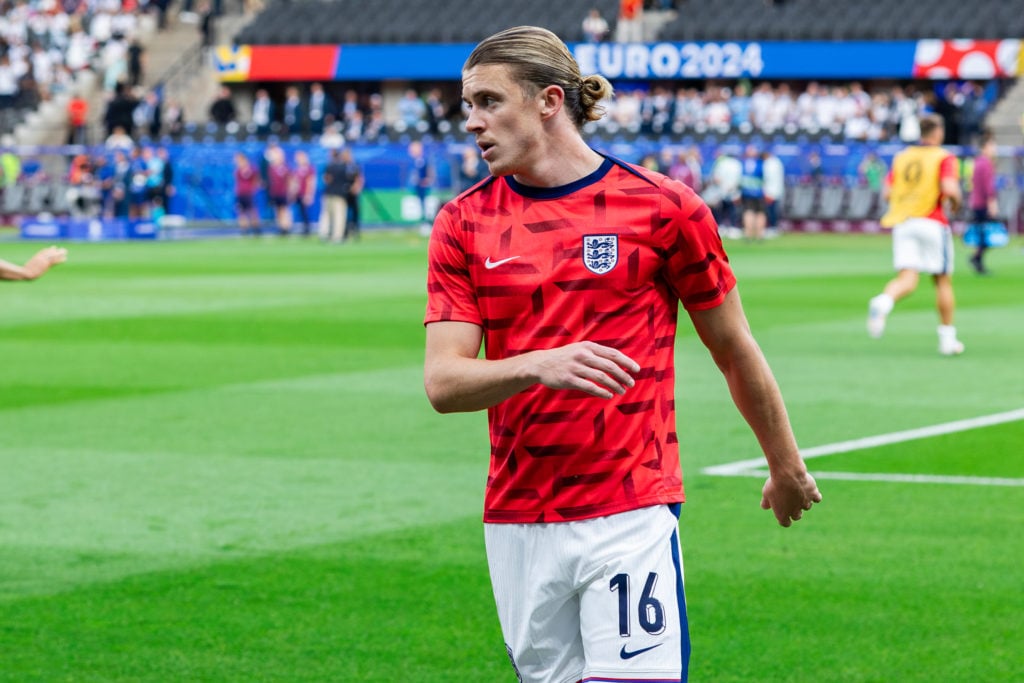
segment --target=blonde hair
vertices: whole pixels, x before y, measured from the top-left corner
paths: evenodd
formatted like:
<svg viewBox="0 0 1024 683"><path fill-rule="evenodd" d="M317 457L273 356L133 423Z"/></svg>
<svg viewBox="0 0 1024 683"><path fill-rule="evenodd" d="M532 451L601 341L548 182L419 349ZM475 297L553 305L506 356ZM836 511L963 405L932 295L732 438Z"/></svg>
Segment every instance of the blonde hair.
<svg viewBox="0 0 1024 683"><path fill-rule="evenodd" d="M548 29L531 26L519 26L499 32L481 41L475 48L463 66L463 72L480 65L499 64L509 66L513 76L524 88L524 92L530 95L550 85L559 86L565 93L564 107L578 129L587 122L599 120L604 115L604 108L598 104L602 99L613 96L613 88L606 78L599 75L582 76L578 64L564 42Z"/></svg>

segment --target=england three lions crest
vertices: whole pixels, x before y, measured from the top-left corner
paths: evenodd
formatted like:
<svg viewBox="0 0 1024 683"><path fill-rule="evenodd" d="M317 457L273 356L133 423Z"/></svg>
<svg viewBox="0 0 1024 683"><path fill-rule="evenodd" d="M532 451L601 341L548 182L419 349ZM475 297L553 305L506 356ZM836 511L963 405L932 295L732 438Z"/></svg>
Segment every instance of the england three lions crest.
<svg viewBox="0 0 1024 683"><path fill-rule="evenodd" d="M602 275L608 273L616 266L618 259L618 235L585 235L583 239L583 258L586 268L597 275Z"/></svg>

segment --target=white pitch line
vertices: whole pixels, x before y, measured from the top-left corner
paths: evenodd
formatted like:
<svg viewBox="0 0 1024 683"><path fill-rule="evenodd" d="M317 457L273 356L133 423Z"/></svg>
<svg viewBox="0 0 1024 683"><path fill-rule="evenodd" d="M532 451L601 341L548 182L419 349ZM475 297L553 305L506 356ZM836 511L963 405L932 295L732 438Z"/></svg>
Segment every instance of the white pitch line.
<svg viewBox="0 0 1024 683"><path fill-rule="evenodd" d="M970 430L1024 419L1024 408L1017 410L955 421L914 429L828 444L803 450L801 454L804 459L819 457ZM815 472L814 477L832 479L964 484L999 486L1024 486L1024 479L933 475L915 475L868 473ZM715 476L767 476L768 472L764 470L765 460L761 457L704 468L703 473Z"/></svg>
<svg viewBox="0 0 1024 683"><path fill-rule="evenodd" d="M975 477L971 476L949 475L903 474L852 472L812 471L813 476L818 480L877 481L909 483L922 483L968 485L1014 487L1024 487L1024 478ZM769 471L765 469L748 469L740 471L735 471L727 474L711 473L720 476L749 477L763 479L769 477Z"/></svg>

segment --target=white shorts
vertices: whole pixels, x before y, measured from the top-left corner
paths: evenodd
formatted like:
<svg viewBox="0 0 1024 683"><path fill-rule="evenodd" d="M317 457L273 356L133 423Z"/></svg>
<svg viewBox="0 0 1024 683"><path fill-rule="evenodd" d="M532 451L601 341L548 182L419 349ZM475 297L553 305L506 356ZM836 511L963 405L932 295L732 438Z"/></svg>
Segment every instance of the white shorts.
<svg viewBox="0 0 1024 683"><path fill-rule="evenodd" d="M893 252L894 266L896 270L913 270L921 273L936 274L951 274L953 270L953 242L951 230L948 226L938 221L926 218L911 218L893 227Z"/></svg>
<svg viewBox="0 0 1024 683"><path fill-rule="evenodd" d="M654 681L670 683L686 682L690 648L683 581L683 567L678 535L677 506L660 505L603 517L573 522L526 524L485 524L485 539L493 589L507 650L522 683L605 683Z"/></svg>

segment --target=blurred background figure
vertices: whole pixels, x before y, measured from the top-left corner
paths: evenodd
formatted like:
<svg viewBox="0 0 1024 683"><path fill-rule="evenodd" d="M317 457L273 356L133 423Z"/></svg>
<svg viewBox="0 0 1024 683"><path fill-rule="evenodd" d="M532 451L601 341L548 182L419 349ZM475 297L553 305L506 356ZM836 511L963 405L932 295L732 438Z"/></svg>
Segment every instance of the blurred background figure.
<svg viewBox="0 0 1024 683"><path fill-rule="evenodd" d="M740 193L743 210L742 218L744 235L747 240L754 241L764 240L766 227L766 202L764 184L764 163L759 151L754 145L748 145L745 151L740 182Z"/></svg>
<svg viewBox="0 0 1024 683"><path fill-rule="evenodd" d="M308 237L311 233L311 217L312 207L315 202L317 193L317 183L316 172L310 161L307 152L300 150L295 153L295 166L292 173L293 188L292 193L294 204L302 224L302 235Z"/></svg>
<svg viewBox="0 0 1024 683"><path fill-rule="evenodd" d="M422 142L416 140L409 144L408 151L412 166L410 181L419 204L422 231L429 232L432 217L428 205L428 201L434 182L434 170L426 156Z"/></svg>
<svg viewBox="0 0 1024 683"><path fill-rule="evenodd" d="M69 128L67 140L67 144L72 145L72 144L83 145L88 144L88 123L89 105L88 101L79 91L71 96L68 102L67 108Z"/></svg>
<svg viewBox="0 0 1024 683"><path fill-rule="evenodd" d="M608 22L605 20L598 8L592 8L582 22L582 27L585 39L589 42L597 43L603 42L607 39L610 29Z"/></svg>
<svg viewBox="0 0 1024 683"><path fill-rule="evenodd" d="M351 179L348 190L345 196L348 211L346 236L351 236L352 239L359 239L361 235L360 199L364 188L365 178L361 168L355 160L351 148L344 148L341 153L341 161L345 167L347 176Z"/></svg>
<svg viewBox="0 0 1024 683"><path fill-rule="evenodd" d="M210 105L208 114L211 121L221 125L225 125L236 120L237 116L237 112L232 97L230 89L225 86L221 86L216 96Z"/></svg>
<svg viewBox="0 0 1024 683"><path fill-rule="evenodd" d="M766 228L777 231L785 194L785 170L783 162L774 154L767 150L762 155L766 217Z"/></svg>
<svg viewBox="0 0 1024 683"><path fill-rule="evenodd" d="M282 111L284 130L289 134L294 135L298 135L302 133L305 125L305 114L298 88L294 86L289 86L286 90L286 94Z"/></svg>
<svg viewBox="0 0 1024 683"><path fill-rule="evenodd" d="M616 41L624 43L640 43L644 41L643 20L643 0L620 0L618 19L616 27Z"/></svg>
<svg viewBox="0 0 1024 683"><path fill-rule="evenodd" d="M719 149L716 154L708 182L702 196L712 210L718 224L724 229L735 228L739 223L739 218L736 203L739 199L740 193L740 180L744 169L740 160L728 154L725 150Z"/></svg>
<svg viewBox="0 0 1024 683"><path fill-rule="evenodd" d="M308 115L310 131L313 135L321 135L326 127L330 127L334 122L337 116L336 106L333 100L324 91L322 84L314 82L310 87L310 95L308 101Z"/></svg>
<svg viewBox="0 0 1024 683"><path fill-rule="evenodd" d="M250 119L255 126L258 135L266 135L270 133L272 124L274 121L275 108L267 90L260 88L256 92Z"/></svg>
<svg viewBox="0 0 1024 683"><path fill-rule="evenodd" d="M322 240L326 242L339 243L343 241L346 235L348 212L347 198L351 188L352 180L348 177L349 170L342 158L342 151L335 149L330 152L330 159L323 173L323 194L321 208L319 232Z"/></svg>
<svg viewBox="0 0 1024 683"><path fill-rule="evenodd" d="M873 151L869 151L858 166L858 173L862 182L875 192L880 192L883 186L887 170L886 164L878 157L877 153Z"/></svg>
<svg viewBox="0 0 1024 683"><path fill-rule="evenodd" d="M461 192L471 187L488 176L486 169L479 155L478 148L473 145L467 145L464 149L461 156L461 162L458 167L458 191Z"/></svg>
<svg viewBox="0 0 1024 683"><path fill-rule="evenodd" d="M697 193L701 194L703 187L703 176L699 150L695 147L691 147L686 150L679 152L674 161L667 171L668 176L685 184Z"/></svg>
<svg viewBox="0 0 1024 683"><path fill-rule="evenodd" d="M280 236L289 236L292 226L292 214L291 209L293 185L292 180L292 172L287 163L284 150L277 146L267 149L267 197L272 208L276 227Z"/></svg>
<svg viewBox="0 0 1024 683"><path fill-rule="evenodd" d="M239 224L240 231L243 236L247 234L260 235L260 221L255 201L255 197L261 183L259 173L244 153L238 151L235 155L235 169L234 173L236 217Z"/></svg>
<svg viewBox="0 0 1024 683"><path fill-rule="evenodd" d="M970 196L970 210L973 223L970 227L977 234L977 246L969 261L975 272L981 274L989 274L984 262L984 257L989 245L987 234L988 224L998 217L998 205L995 166L996 145L992 134L987 132L982 135L979 151L974 163Z"/></svg>

